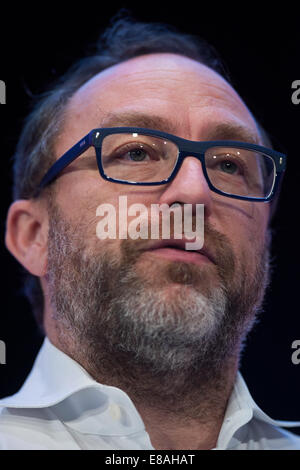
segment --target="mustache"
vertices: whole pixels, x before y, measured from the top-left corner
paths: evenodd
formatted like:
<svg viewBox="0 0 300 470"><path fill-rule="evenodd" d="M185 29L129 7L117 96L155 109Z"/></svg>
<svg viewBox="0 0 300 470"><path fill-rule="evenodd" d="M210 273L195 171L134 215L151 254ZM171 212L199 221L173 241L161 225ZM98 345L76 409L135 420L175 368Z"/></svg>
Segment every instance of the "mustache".
<svg viewBox="0 0 300 470"><path fill-rule="evenodd" d="M221 233L212 227L210 223L206 222L204 226L204 242L203 249L199 250L209 254L210 258L214 260L215 265L222 279L228 279L228 274L230 279L235 270L236 264L234 252L231 244L227 236ZM124 263L134 264L144 252L149 250L151 240L139 239L134 240L129 238L121 240L121 255ZM170 239L174 238L174 233L171 229L170 235ZM166 239L161 239L161 230L159 240L155 240L155 243ZM200 269L202 268L193 266L193 269ZM184 232L181 237L184 238ZM193 227L195 222L193 221Z"/></svg>

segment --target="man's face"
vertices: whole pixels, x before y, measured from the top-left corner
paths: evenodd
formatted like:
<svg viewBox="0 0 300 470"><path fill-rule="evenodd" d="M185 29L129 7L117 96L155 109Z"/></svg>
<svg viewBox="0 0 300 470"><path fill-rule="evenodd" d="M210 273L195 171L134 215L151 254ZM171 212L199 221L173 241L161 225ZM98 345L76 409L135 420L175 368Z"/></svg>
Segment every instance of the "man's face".
<svg viewBox="0 0 300 470"><path fill-rule="evenodd" d="M141 348L142 337L135 342L127 337L136 327L135 336L142 323L144 338L151 331L148 346L155 350L155 336L166 343L184 344L184 335L198 352L204 345L220 336L220 328L232 323L231 343L236 345L236 338L242 336L249 326L261 301L267 280L267 254L266 243L269 212L268 204L247 202L224 197L210 191L203 175L201 163L193 157L186 158L176 178L170 184L151 187L137 187L112 183L102 179L98 172L94 150L92 147L66 168L55 184L55 208L50 211L50 222L48 264L48 279L54 315L58 322L68 320L82 337L86 334L94 348L115 335L116 342L111 341L110 348L117 347L116 327L118 334L120 349L131 354L130 348ZM256 124L250 112L232 88L217 73L194 61L174 54L153 54L136 58L110 68L96 76L75 93L67 109L65 124L56 146L57 158L91 130L100 127L128 126L145 127L165 131L190 140L256 140L261 143ZM148 207L154 204L205 204L205 234L204 245L212 259L174 249L171 254L145 249L151 246L140 240L99 239L96 235L97 216L96 209L100 204L109 203L118 208L119 196L127 196L128 206L133 203L141 203ZM122 322L126 318L128 332L122 334ZM111 329L104 339L104 325ZM127 338L122 346L122 335ZM97 325L101 325L101 331L97 332ZM103 318L107 313L109 320ZM196 344L201 337L202 343Z"/></svg>

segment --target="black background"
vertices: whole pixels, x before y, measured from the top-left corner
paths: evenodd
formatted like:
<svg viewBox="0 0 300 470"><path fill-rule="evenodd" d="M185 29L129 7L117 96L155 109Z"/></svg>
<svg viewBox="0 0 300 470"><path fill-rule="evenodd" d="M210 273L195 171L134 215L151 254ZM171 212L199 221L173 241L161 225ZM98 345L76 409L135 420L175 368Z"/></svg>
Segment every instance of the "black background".
<svg viewBox="0 0 300 470"><path fill-rule="evenodd" d="M6 82L7 104L0 106L1 242L1 282L0 339L6 342L7 363L0 366L0 397L13 393L19 389L31 367L42 340L35 325L28 305L18 292L20 286L18 264L4 247L5 218L11 199L11 159L23 121L28 112L31 93L35 94L43 91L45 85L64 72L85 50L88 45L97 39L99 33L121 6L129 8L138 19L145 21L158 21L172 24L182 31L200 35L214 45L227 65L236 89L265 127L286 148L289 158L280 203L273 225L275 232L272 252L276 259L273 281L266 297L265 310L260 322L250 334L243 357L241 371L255 400L271 417L279 419L300 420L300 366L292 363L292 342L300 338L300 319L298 301L300 290L298 235L300 174L299 139L300 106L292 103L292 82L300 78L300 36L297 11L291 10L260 9L252 3L244 3L240 8L221 10L214 2L212 6L200 4L196 10L195 3L160 4L104 3L88 2L61 5L50 3L31 10L28 5L9 10L7 6L1 11L0 78Z"/></svg>

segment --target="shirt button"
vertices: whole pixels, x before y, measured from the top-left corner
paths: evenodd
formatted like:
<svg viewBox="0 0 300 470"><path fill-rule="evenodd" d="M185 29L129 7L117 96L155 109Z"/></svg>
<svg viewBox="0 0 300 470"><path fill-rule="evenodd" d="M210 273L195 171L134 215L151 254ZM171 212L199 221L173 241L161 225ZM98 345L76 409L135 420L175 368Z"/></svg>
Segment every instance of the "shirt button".
<svg viewBox="0 0 300 470"><path fill-rule="evenodd" d="M110 414L113 419L116 420L116 421L121 419L121 412L120 407L116 404L112 403L111 405L110 403L109 410Z"/></svg>

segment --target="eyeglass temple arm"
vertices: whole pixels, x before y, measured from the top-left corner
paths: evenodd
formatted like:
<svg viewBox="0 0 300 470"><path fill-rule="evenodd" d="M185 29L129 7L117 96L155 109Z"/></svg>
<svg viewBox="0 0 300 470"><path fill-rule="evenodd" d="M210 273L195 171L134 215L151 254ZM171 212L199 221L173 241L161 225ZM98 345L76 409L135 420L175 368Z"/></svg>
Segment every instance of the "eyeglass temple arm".
<svg viewBox="0 0 300 470"><path fill-rule="evenodd" d="M74 160L87 150L89 147L93 145L93 132L91 132L88 134L72 147L55 162L50 168L44 176L38 186L34 194L34 197L37 197L42 189L43 188L54 180L58 174Z"/></svg>

